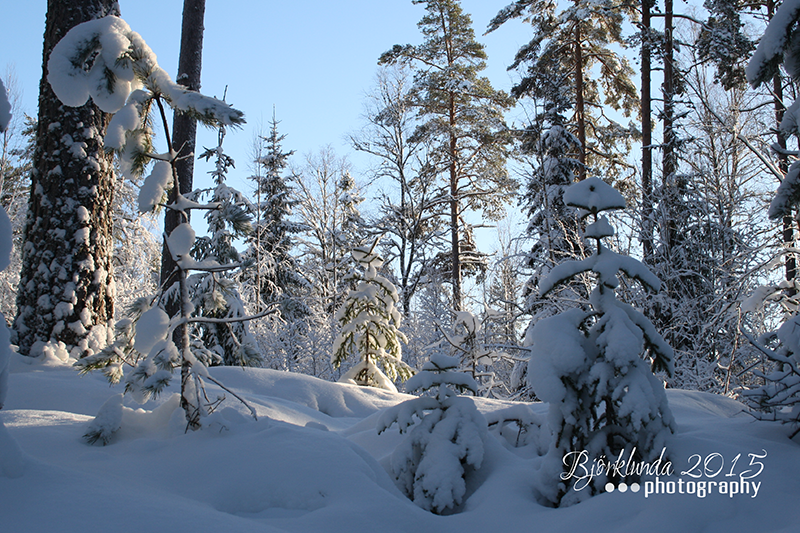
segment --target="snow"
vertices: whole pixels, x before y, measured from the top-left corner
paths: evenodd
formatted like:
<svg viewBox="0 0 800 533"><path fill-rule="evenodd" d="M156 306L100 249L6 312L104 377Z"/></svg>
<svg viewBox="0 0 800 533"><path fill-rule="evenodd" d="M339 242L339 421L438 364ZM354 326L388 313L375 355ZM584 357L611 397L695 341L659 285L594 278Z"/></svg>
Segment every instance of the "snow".
<svg viewBox="0 0 800 533"><path fill-rule="evenodd" d="M168 247L172 256L175 261L180 263L183 258L188 257L195 240L196 236L195 232L191 225L187 223L182 223L175 228L170 234L167 239Z"/></svg>
<svg viewBox="0 0 800 533"><path fill-rule="evenodd" d="M435 531L439 533L474 531L579 531L608 532L645 530L655 532L694 531L723 532L750 531L793 532L800 518L797 506L800 448L787 438L788 427L756 420L742 412L742 405L728 398L697 392L670 390L667 394L680 429L666 447L676 472L670 479L695 480L686 472L698 461L725 459L725 474L740 453L734 472L755 471L762 462L764 471L750 481L761 481L758 494L684 494L604 493L567 508L553 509L539 505L533 497L533 484L540 472L541 458L532 444L517 448L494 432L488 435L479 477L465 486L464 502L452 516L435 516L421 509L404 497L388 475L391 454L403 437L394 428L377 435L376 421L385 409L410 398L406 395L322 381L311 377L264 369L212 368L210 374L247 399L259 413L258 423L247 417L246 410L230 400L219 410L219 429L186 434L176 395L166 394L143 408L123 406L120 429L107 447L85 445L80 439L101 406L123 387L110 388L102 374L79 377L71 368L24 365L16 357L12 364L11 389L6 406L0 413L0 491L0 514L6 531L207 531L327 533ZM543 418L547 405L475 399L478 410L489 417L511 407L530 411L533 417ZM3 444L13 437L13 455ZM118 505L104 505L111 494ZM64 494L80 494L78 502Z"/></svg>
<svg viewBox="0 0 800 533"><path fill-rule="evenodd" d="M151 172L145 179L139 192L138 201L139 211L143 213L151 211L161 202L165 191L171 183L172 173L172 168L169 162L159 161L154 164Z"/></svg>
<svg viewBox="0 0 800 533"><path fill-rule="evenodd" d="M626 205L625 199L618 191L598 178L591 177L572 185L564 192L564 201L567 205L581 208L591 213L597 213L601 211L613 209L624 209Z"/></svg>
<svg viewBox="0 0 800 533"><path fill-rule="evenodd" d="M144 312L136 323L136 335L134 344L134 348L141 353L147 355L157 343L165 338L168 332L170 319L166 312L158 306L151 308Z"/></svg>
<svg viewBox="0 0 800 533"><path fill-rule="evenodd" d="M800 0L784 0L771 19L769 24L746 68L746 75L749 82L755 87L771 78L779 62L784 59L784 55L789 47L792 28L800 16ZM792 76L797 72L789 71Z"/></svg>

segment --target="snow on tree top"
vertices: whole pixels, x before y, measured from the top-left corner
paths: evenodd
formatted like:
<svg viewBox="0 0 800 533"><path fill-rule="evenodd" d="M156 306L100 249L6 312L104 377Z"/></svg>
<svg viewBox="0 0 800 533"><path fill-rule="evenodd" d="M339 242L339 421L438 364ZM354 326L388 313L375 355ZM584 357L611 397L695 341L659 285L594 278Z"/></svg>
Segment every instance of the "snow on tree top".
<svg viewBox="0 0 800 533"><path fill-rule="evenodd" d="M583 236L590 238L598 239L606 237L610 237L614 235L615 231L605 216L600 216L597 221L587 226Z"/></svg>
<svg viewBox="0 0 800 533"><path fill-rule="evenodd" d="M591 177L571 185L564 194L564 201L567 205L584 209L590 213L595 214L602 211L616 209L623 209L627 206L625 200L617 190L600 179L595 177Z"/></svg>
<svg viewBox="0 0 800 533"><path fill-rule="evenodd" d="M790 41L795 24L800 18L800 0L784 0L772 18L754 53L745 70L748 82L755 88L772 77L791 46ZM796 77L798 73L789 71L790 76Z"/></svg>
<svg viewBox="0 0 800 533"><path fill-rule="evenodd" d="M11 105L8 99L8 95L2 80L0 80L0 133L6 130L11 119Z"/></svg>

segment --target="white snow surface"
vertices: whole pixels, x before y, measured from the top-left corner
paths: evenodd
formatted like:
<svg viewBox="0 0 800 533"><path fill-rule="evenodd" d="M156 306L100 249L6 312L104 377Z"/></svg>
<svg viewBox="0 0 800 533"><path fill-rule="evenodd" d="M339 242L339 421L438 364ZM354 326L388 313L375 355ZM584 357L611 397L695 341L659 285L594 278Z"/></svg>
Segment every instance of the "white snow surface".
<svg viewBox="0 0 800 533"><path fill-rule="evenodd" d="M712 470L724 458L723 476L740 453L735 472L751 469L749 453L767 453L761 473L751 481L761 481L759 494L711 494L703 498L687 494L604 493L567 508L552 509L535 502L532 489L542 461L533 444L517 448L493 431L488 435L479 476L466 486L464 503L450 516L435 516L413 505L395 486L388 472L391 454L401 439L395 426L378 436L375 426L383 411L411 397L403 394L322 381L311 377L264 369L212 368L210 374L250 402L259 414L257 423L230 395L217 414L217 426L188 434L173 389L142 409L126 398L120 428L107 447L89 446L80 440L90 421L122 385L110 388L102 374L79 377L71 367L27 364L14 355L6 405L0 415L0 514L3 531L48 532L99 531L132 532L306 532L310 533L407 532L463 533L476 531L609 532L795 532L800 521L800 508L795 504L800 493L800 444L788 440L789 428L743 414L741 404L725 397L671 389L667 394L679 428L667 447L677 472L671 479L692 480L680 472L709 457ZM490 419L510 408L529 410L534 418L544 418L548 405L476 399L476 406ZM211 395L221 392L210 385Z"/></svg>

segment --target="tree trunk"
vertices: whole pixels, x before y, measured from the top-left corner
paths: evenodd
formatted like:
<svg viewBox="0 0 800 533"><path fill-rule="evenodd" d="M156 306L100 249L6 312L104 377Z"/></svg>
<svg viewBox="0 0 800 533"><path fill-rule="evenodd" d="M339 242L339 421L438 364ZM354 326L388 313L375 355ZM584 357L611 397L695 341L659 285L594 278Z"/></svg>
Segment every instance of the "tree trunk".
<svg viewBox="0 0 800 533"><path fill-rule="evenodd" d="M576 24L575 29L574 62L575 89L576 91L576 107L575 114L577 126L577 135L580 146L579 161L581 165L579 170L578 181L583 181L586 177L586 163L587 163L585 111L583 73L584 63L582 51L582 40L580 24Z"/></svg>
<svg viewBox="0 0 800 533"><path fill-rule="evenodd" d="M18 313L14 325L19 354L37 356L54 348L62 348L75 358L90 355L105 347L108 337L107 324L113 317L112 250L112 206L114 177L111 157L105 153L103 141L109 117L91 102L79 108L67 107L58 100L46 79L47 62L53 48L71 28L81 23L110 14L119 15L117 3L111 0L48 0L43 52L43 74L40 84L38 125L31 177L31 191L22 254L22 267L17 301ZM60 349L56 355L65 356Z"/></svg>
<svg viewBox="0 0 800 533"><path fill-rule="evenodd" d="M675 89L674 75L673 12L673 0L665 0L665 35L663 96L664 100L663 121L663 179L668 183L673 182L677 168L676 155L676 138L674 128L674 93Z"/></svg>
<svg viewBox="0 0 800 533"><path fill-rule="evenodd" d="M789 166L785 151L787 148L787 138L779 127L784 117L785 108L783 104L783 81L779 71L773 78L773 97L776 126L776 141L779 147L784 150L784 153L778 155L778 163L781 173L786 176ZM781 236L785 248L795 248L795 221L792 215L783 216ZM786 280L791 282L797 277L797 265L796 256L791 253L786 253L784 263ZM771 19L775 11L775 4L773 0L767 0L767 6L768 18ZM797 293L792 287L786 290L787 296L793 296Z"/></svg>
<svg viewBox="0 0 800 533"><path fill-rule="evenodd" d="M642 135L642 234L641 240L643 251L643 263L648 264L652 263L653 248L652 215L653 208L652 203L652 115L651 94L651 50L650 37L652 0L642 0L642 52L641 97Z"/></svg>
<svg viewBox="0 0 800 533"><path fill-rule="evenodd" d="M456 165L457 151L457 140L454 131L456 124L454 97L451 93L449 101L449 120L451 131L449 149L449 157L450 215L452 254L451 267L451 276L453 288L453 309L457 311L462 310L462 283L459 234L459 221L458 174Z"/></svg>
<svg viewBox="0 0 800 533"><path fill-rule="evenodd" d="M199 91L201 79L205 0L184 0L182 22L181 45L179 60L177 82L194 91ZM195 120L187 115L176 113L173 119L172 145L182 159L176 161L181 194L186 194L193 190L193 167L197 124ZM175 276L175 263L165 244L162 253L161 280L162 284L171 276ZM174 228L181 223L180 216L176 211L168 210L165 214L165 234L169 235ZM171 317L180 310L176 302L173 307L166 310ZM170 203L176 198L174 189L169 196Z"/></svg>

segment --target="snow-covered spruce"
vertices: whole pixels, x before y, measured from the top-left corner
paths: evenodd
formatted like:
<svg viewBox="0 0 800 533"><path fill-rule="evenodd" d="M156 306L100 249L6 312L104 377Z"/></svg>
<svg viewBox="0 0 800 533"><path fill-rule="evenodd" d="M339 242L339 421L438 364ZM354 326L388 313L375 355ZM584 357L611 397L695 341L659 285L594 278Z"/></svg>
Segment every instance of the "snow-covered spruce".
<svg viewBox="0 0 800 533"><path fill-rule="evenodd" d="M152 160L156 161L142 188L139 200L139 211L148 212L162 205L165 191L174 188L177 192L176 152L170 144L167 128L165 103L178 113L187 113L206 125L223 129L243 123L243 114L222 101L186 89L177 84L158 66L155 56L140 37L121 19L112 16L75 26L58 44L51 55L48 79L61 100L70 105L80 105L90 98L106 112L115 113L108 128L107 146L116 150L125 174L141 175ZM115 342L103 352L81 359L76 365L83 372L101 368L112 382L123 380L125 364L134 368L125 378L125 391L141 402L158 394L170 383L176 368L181 368L181 403L189 429L198 429L223 398L209 399L204 391L204 380L209 378L206 366L208 351L191 333L201 324L213 323L234 331L233 325L253 317L235 316L213 317L197 316L191 299L187 274L191 269L213 276L239 265L222 265L215 259L196 260L191 254L197 239L186 212L195 209L220 210L225 202L202 205L177 193L176 200L164 206L179 213L183 220L166 238L167 248L178 266L168 282L154 295L136 300L128 318L119 321ZM153 152L150 112L154 110L163 126L168 148L163 155ZM114 425L98 422L88 429L86 440L107 442ZM171 318L164 310L167 298L177 298L181 311Z"/></svg>
<svg viewBox="0 0 800 533"><path fill-rule="evenodd" d="M249 240L250 247L246 253L255 263L255 270L252 281L261 300L267 304L278 303L282 318L289 324L311 312L298 296L298 291L306 285L296 259L290 252L293 245L293 236L301 232L303 228L300 224L291 220L292 210L298 202L293 196L293 188L288 184L292 176L283 177L293 151L284 152L281 145L286 136L278 133L278 122L273 113L269 135L258 139L257 173L249 178L254 181L256 198L254 231Z"/></svg>
<svg viewBox="0 0 800 533"><path fill-rule="evenodd" d="M466 480L470 473L480 468L483 461L485 445L488 435L486 419L478 412L472 399L458 395L456 391L477 392L477 383L468 373L458 371L458 358L436 353L419 373L409 379L406 386L409 391L428 391L433 394L408 400L384 411L378 421L377 429L380 434L396 423L401 433L408 433L392 454L392 466L397 486L421 508L441 514L461 504L466 493Z"/></svg>
<svg viewBox="0 0 800 533"><path fill-rule="evenodd" d="M375 240L371 246L359 247L352 250L352 256L359 267L350 273L349 280L356 283L356 288L350 292L341 308L336 312L335 319L341 328L334 342L331 362L336 369L352 356L360 360L342 376L340 381L382 388L396 392L395 379L405 380L412 376L413 370L402 361L401 342L406 342L405 336L399 329L402 317L398 309L399 296L395 287L388 279L378 273L383 263L376 251L379 240Z"/></svg>
<svg viewBox="0 0 800 533"><path fill-rule="evenodd" d="M615 233L605 216L597 216L604 211L623 208L626 202L617 191L598 178L589 178L571 186L564 195L566 204L582 209L583 216L591 215L594 221L586 227L585 236L596 241L595 253L582 261L569 261L559 264L539 286L543 296L559 284L582 272L590 272L596 277L596 284L590 296L591 312L575 309L539 321L528 330L525 341L530 351L528 378L536 396L549 403L549 422L553 440L543 463L538 489L542 499L554 505L569 505L593 494L609 480L602 475L594 477L593 485L582 491L576 491L559 478L564 469L563 458L567 452L587 450L589 458L605 457L612 462L621 455L634 457L638 461L648 461L657 457L675 426L667 401L663 384L652 374L647 358L654 368L671 372L672 350L645 317L631 306L617 300L614 289L619 285L618 275L620 271L656 292L661 283L644 265L632 258L615 253L604 246L600 240Z"/></svg>
<svg viewBox="0 0 800 533"><path fill-rule="evenodd" d="M235 278L246 268L232 241L250 235L252 231L251 218L253 207L243 194L225 183L228 169L234 166L234 161L223 151L224 128L220 128L218 134L218 144L216 148L206 150L200 157L207 160L214 159L216 167L210 173L216 186L209 191L196 191L191 197L198 202L203 194L212 194L208 204L218 207L206 211L209 235L196 238L191 255L202 265L214 265L213 271L199 271L187 279L195 315L226 320L245 317L246 315ZM220 323L216 322L197 322L192 331L192 338L198 340L196 344L206 356L203 361L207 364L218 364L252 366L261 363L262 358L246 321Z"/></svg>

